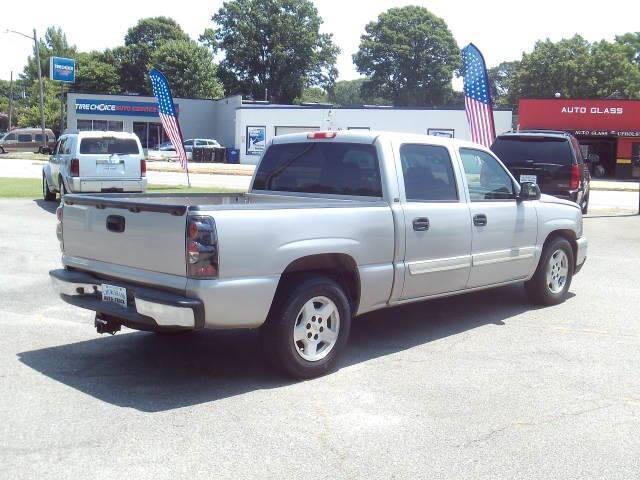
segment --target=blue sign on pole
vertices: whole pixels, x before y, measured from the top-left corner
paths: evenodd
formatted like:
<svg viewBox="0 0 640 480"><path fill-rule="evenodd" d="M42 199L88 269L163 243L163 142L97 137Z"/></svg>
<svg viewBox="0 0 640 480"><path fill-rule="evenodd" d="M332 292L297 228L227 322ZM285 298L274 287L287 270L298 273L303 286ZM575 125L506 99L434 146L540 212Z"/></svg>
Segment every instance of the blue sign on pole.
<svg viewBox="0 0 640 480"><path fill-rule="evenodd" d="M67 83L75 83L75 61L74 59L59 57L50 57L50 79L56 81Z"/></svg>

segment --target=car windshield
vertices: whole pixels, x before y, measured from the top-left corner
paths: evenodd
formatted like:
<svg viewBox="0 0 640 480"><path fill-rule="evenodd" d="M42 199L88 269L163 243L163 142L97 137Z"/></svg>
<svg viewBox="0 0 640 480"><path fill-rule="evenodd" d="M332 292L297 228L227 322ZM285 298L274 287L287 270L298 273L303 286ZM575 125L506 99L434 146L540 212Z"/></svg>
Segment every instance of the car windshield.
<svg viewBox="0 0 640 480"><path fill-rule="evenodd" d="M529 161L536 163L546 163L568 165L572 163L573 158L568 140L566 138L514 136L498 137L490 149L501 159L506 166L513 164Z"/></svg>
<svg viewBox="0 0 640 480"><path fill-rule="evenodd" d="M137 143L134 139L120 138L83 138L80 143L80 154L138 154L139 151Z"/></svg>

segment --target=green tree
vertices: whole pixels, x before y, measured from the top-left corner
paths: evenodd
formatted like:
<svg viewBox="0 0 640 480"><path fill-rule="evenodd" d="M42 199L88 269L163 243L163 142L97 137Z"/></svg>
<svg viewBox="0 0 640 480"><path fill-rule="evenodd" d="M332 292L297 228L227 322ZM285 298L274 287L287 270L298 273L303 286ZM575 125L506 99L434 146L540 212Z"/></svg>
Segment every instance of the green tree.
<svg viewBox="0 0 640 480"><path fill-rule="evenodd" d="M513 79L513 94L516 98L523 97L552 97L557 91L568 97L584 97L589 96L589 76L586 66L588 62L590 51L590 45L585 39L577 35L569 39L564 39L558 42L548 40L536 42L532 52L523 54L522 59Z"/></svg>
<svg viewBox="0 0 640 480"><path fill-rule="evenodd" d="M616 42L620 44L628 47L631 57L634 61L640 65L640 32L635 32L633 33L627 33L623 35L616 36Z"/></svg>
<svg viewBox="0 0 640 480"><path fill-rule="evenodd" d="M61 110L59 92L59 84L46 78L44 80L44 104L45 124L47 128L51 128L58 136L60 134L59 130ZM31 82L28 95L31 100L21 112L17 120L13 121L20 127L40 127L40 118L38 86L38 80Z"/></svg>
<svg viewBox="0 0 640 480"><path fill-rule="evenodd" d="M640 98L640 69L636 63L630 59L628 46L617 43L612 43L603 40L592 44L587 70L589 74L590 82L588 95L594 97L606 97L614 94L618 94L625 98Z"/></svg>
<svg viewBox="0 0 640 480"><path fill-rule="evenodd" d="M339 49L334 45L331 34L320 33L321 18L311 0L229 0L212 18L216 28L206 30L201 39L217 52L223 52L224 58L221 63L220 76L228 93L240 93L262 99L268 89L269 100L279 103L290 103L301 96L305 87L319 87L326 90L332 86L337 76L335 64Z"/></svg>
<svg viewBox="0 0 640 480"><path fill-rule="evenodd" d="M102 52L93 51L88 53L81 52L76 55L77 60L76 65L77 70L76 75L76 81L72 88L78 92L100 93L109 93L111 94L120 93L121 89L120 84L120 75L118 66L114 61L110 51Z"/></svg>
<svg viewBox="0 0 640 480"><path fill-rule="evenodd" d="M514 105L518 102L514 95L514 91L512 87L514 77L519 65L519 61L507 61L501 63L495 67L488 69L488 75L494 103L501 106L510 105Z"/></svg>
<svg viewBox="0 0 640 480"><path fill-rule="evenodd" d="M120 69L120 77L121 89L125 91L146 94L151 94L151 88L147 77L152 55L166 42L178 40L188 41L189 37L173 19L163 16L140 19L137 24L129 29L125 37L125 46L113 50L113 59L118 65Z"/></svg>
<svg viewBox="0 0 640 480"><path fill-rule="evenodd" d="M579 98L595 98L608 96L617 92L627 97L637 97L640 93L640 87L638 66L633 62L627 45L602 41L591 44L577 35L569 39L565 39L555 42L548 40L537 42L532 52L523 56L512 78L510 95L514 98L527 97L553 97L557 91L566 97Z"/></svg>
<svg viewBox="0 0 640 480"><path fill-rule="evenodd" d="M329 91L329 101L334 104L340 106L371 105L389 105L391 101L380 97L368 96L363 93L363 86L367 79L360 79L340 81L336 82L334 87Z"/></svg>
<svg viewBox="0 0 640 480"><path fill-rule="evenodd" d="M308 87L303 90L301 97L294 100L294 103L326 103L329 101L327 92L317 87Z"/></svg>
<svg viewBox="0 0 640 480"><path fill-rule="evenodd" d="M377 20L368 24L365 28L366 33L362 35L359 50L354 56L354 62L359 72L370 78L363 86L363 92L370 95L391 99L396 106L432 106L444 103L451 95L451 81L454 73L460 64L460 51L453 36L444 21L430 12L426 8L415 6L409 6L400 8L392 8L379 15Z"/></svg>
<svg viewBox="0 0 640 480"><path fill-rule="evenodd" d="M217 68L213 61L211 53L208 49L192 40L176 40L162 44L155 52L151 59L151 63L158 69L163 72L170 82L173 95L177 97L190 97L219 98L224 96L224 90L216 75Z"/></svg>

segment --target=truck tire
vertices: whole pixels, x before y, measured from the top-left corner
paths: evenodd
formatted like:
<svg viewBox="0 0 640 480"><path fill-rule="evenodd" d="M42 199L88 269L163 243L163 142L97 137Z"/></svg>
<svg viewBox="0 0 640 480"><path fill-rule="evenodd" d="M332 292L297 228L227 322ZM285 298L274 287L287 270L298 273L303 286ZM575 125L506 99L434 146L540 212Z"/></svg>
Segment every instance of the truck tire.
<svg viewBox="0 0 640 480"><path fill-rule="evenodd" d="M60 176L59 179L59 189L60 199L61 203L64 196L67 192L66 189L62 176Z"/></svg>
<svg viewBox="0 0 640 480"><path fill-rule="evenodd" d="M589 195L587 195L583 202L582 206L581 207L582 214L585 215L588 213L589 199Z"/></svg>
<svg viewBox="0 0 640 480"><path fill-rule="evenodd" d="M276 299L268 318L261 330L263 350L269 362L279 370L296 379L308 379L324 375L333 369L340 354L346 345L351 327L351 308L350 303L342 288L334 281L326 277L314 276L297 279L285 286Z"/></svg>
<svg viewBox="0 0 640 480"><path fill-rule="evenodd" d="M48 185L45 174L43 172L42 179L43 197L45 201L54 201L56 197L55 192L51 192Z"/></svg>
<svg viewBox="0 0 640 480"><path fill-rule="evenodd" d="M548 306L562 303L566 298L572 280L574 269L574 256L572 248L568 240L562 237L557 237L544 247L541 258L535 273L531 279L525 283L525 287L530 300L535 303Z"/></svg>

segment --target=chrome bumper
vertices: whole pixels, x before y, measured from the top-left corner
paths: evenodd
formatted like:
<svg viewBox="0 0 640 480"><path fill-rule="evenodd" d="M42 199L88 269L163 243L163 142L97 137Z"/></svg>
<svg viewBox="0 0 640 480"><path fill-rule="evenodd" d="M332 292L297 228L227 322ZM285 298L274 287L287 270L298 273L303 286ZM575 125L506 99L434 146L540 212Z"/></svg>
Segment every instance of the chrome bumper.
<svg viewBox="0 0 640 480"><path fill-rule="evenodd" d="M60 269L50 271L50 277L54 288L63 300L73 305L108 315L126 326L137 329L148 330L172 328L192 329L202 327L204 322L204 315L202 302L172 293L111 280L102 281L87 273ZM112 285L121 286L127 289L128 299L126 307L110 302L102 301L101 293L103 282Z"/></svg>
<svg viewBox="0 0 640 480"><path fill-rule="evenodd" d="M101 192L105 190L119 190L123 192L145 192L147 185L147 179L143 177L139 179L128 180L106 179L88 179L80 177L75 177L70 179L71 183L71 191L75 193L92 192Z"/></svg>
<svg viewBox="0 0 640 480"><path fill-rule="evenodd" d="M576 260L576 268L575 273L578 273L583 266L586 261L588 246L588 240L584 236L576 240L577 245Z"/></svg>

